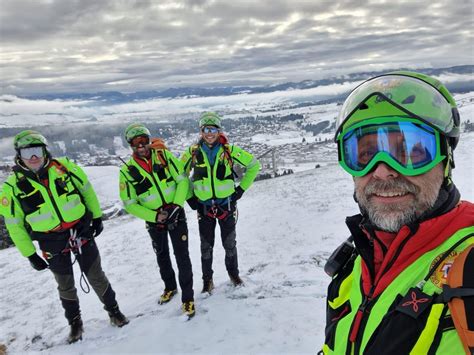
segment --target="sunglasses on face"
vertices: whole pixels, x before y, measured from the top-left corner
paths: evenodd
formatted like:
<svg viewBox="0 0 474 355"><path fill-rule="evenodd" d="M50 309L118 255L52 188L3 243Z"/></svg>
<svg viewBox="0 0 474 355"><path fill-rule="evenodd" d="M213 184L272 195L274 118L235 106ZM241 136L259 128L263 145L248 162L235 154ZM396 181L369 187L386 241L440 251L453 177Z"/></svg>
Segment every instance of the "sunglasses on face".
<svg viewBox="0 0 474 355"><path fill-rule="evenodd" d="M205 126L207 127L203 127L201 131L205 134L209 134L209 133L213 134L217 134L219 131L220 130L216 127L212 126Z"/></svg>
<svg viewBox="0 0 474 355"><path fill-rule="evenodd" d="M137 148L144 147L150 143L150 139L147 137L143 137L137 137L132 140L130 145L131 145L132 148Z"/></svg>
<svg viewBox="0 0 474 355"><path fill-rule="evenodd" d="M26 159L28 160L33 158L34 155L36 158L40 158L44 156L44 154L43 147L39 146L36 147L32 147L24 148L20 150L20 156L22 159Z"/></svg>

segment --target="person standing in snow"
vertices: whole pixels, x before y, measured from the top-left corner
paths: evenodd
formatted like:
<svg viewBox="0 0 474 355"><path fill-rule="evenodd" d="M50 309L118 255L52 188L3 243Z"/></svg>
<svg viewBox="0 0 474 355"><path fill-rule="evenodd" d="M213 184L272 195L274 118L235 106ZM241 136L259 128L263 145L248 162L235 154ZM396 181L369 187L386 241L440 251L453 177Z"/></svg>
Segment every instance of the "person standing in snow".
<svg viewBox="0 0 474 355"><path fill-rule="evenodd" d="M460 194L452 180L451 170L454 166L453 152L460 138L460 117L453 97L441 82L424 74L403 71L386 74L372 78L355 88L347 98L336 121L336 139L340 164L354 179L355 190L354 197L362 213L345 219L352 236L328 259L325 269L333 278L328 288L326 338L322 353L327 354L458 354L474 350L473 332L474 288L474 204L460 200Z"/></svg>
<svg viewBox="0 0 474 355"><path fill-rule="evenodd" d="M203 285L202 293L211 293L214 287L212 264L216 222L220 224L222 244L225 250L225 263L228 274L233 285L237 286L243 283L239 275L236 241L237 202L250 187L255 179L260 169L260 163L252 154L234 145L230 145L222 132L221 119L216 113L206 112L199 119L200 137L198 144L193 145L186 150L181 157L187 175L192 171L192 196L187 200L190 207L198 212L198 220L201 244L201 258ZM233 167L236 162L247 170L239 185L235 185L236 174Z"/></svg>
<svg viewBox="0 0 474 355"><path fill-rule="evenodd" d="M2 212L9 235L21 254L29 259L32 267L37 270L51 269L57 283L60 299L70 326L69 343L82 339L83 327L77 293L75 286L71 257L71 251L79 264L82 272L87 278L109 315L111 323L120 328L129 322L119 309L114 291L102 269L100 255L94 239L99 236L103 229L101 209L96 194L85 173L81 168L66 158L53 159L47 148L47 140L41 133L31 130L25 130L16 135L14 139L14 146L16 153L13 172L4 184L1 196ZM43 257L37 255L33 240L38 241Z"/></svg>
<svg viewBox="0 0 474 355"><path fill-rule="evenodd" d="M190 182L184 173L181 162L169 151L161 140L155 138L152 142L150 131L143 124L135 123L128 126L125 131L125 137L133 152L131 159L120 168L120 196L128 213L146 221L146 227L152 240L152 245L156 255L161 277L165 285L165 289L159 300L159 305L169 302L177 292L176 276L171 263L168 242L168 233L172 242L179 273L179 282L182 293L182 312L190 318L195 314L192 267L188 247L188 231L185 213L183 207Z"/></svg>

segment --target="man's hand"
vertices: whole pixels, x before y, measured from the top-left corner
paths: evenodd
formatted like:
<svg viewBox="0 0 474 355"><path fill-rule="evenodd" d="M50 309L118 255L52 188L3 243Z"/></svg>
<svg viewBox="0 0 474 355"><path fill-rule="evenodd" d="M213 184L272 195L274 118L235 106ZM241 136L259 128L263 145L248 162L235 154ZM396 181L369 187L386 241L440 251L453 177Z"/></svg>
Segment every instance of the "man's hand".
<svg viewBox="0 0 474 355"><path fill-rule="evenodd" d="M233 201L235 201L239 200L242 196L244 194L245 190L244 190L239 186L237 186L233 195Z"/></svg>
<svg viewBox="0 0 474 355"><path fill-rule="evenodd" d="M47 262L43 259L36 253L35 253L28 257L28 258L32 267L36 270L40 271L45 269L49 266Z"/></svg>
<svg viewBox="0 0 474 355"><path fill-rule="evenodd" d="M96 237L100 235L103 230L104 227L103 226L102 218L99 217L92 220L91 230L92 234L92 237L96 238Z"/></svg>
<svg viewBox="0 0 474 355"><path fill-rule="evenodd" d="M170 204L163 207L158 211L156 222L159 225L167 225L169 230L173 230L176 225L178 221L180 210L183 208L178 205L174 204Z"/></svg>

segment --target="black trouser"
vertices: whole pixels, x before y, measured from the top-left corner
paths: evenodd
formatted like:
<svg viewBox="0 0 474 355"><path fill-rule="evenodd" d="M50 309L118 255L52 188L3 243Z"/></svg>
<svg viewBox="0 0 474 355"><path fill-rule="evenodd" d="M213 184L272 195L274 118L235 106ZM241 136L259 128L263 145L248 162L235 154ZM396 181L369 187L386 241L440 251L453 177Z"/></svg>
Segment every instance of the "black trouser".
<svg viewBox="0 0 474 355"><path fill-rule="evenodd" d="M178 223L174 229L170 230L163 228L159 225L155 223L147 223L147 229L152 240L152 244L157 260L161 277L165 285L165 290L177 290L176 277L171 263L168 240L168 232L172 243L178 269L179 277L179 282L182 293L182 302L186 302L194 300L192 267L188 247L188 229L184 209L180 209Z"/></svg>
<svg viewBox="0 0 474 355"><path fill-rule="evenodd" d="M75 286L71 256L71 251L63 252L67 245L67 239L65 240L49 240L39 241L40 247L48 258L49 268L52 272L57 282L60 299L63 307L65 311L65 315L69 322L80 314L79 301L77 294L77 290ZM117 304L114 291L101 267L101 261L99 251L94 240L91 239L81 247L81 254L76 253L75 257L90 284L107 310L112 310Z"/></svg>
<svg viewBox="0 0 474 355"><path fill-rule="evenodd" d="M213 273L212 267L213 259L213 249L215 241L215 235L216 219L220 227L222 244L225 250L225 264L227 271L230 276L239 276L238 263L238 258L236 244L236 203L231 203L229 208L227 204L219 207L221 213L227 210L227 216L222 219L209 216L208 213L209 209L204 206L198 209L198 220L201 245L201 256L202 276L203 280L211 280Z"/></svg>

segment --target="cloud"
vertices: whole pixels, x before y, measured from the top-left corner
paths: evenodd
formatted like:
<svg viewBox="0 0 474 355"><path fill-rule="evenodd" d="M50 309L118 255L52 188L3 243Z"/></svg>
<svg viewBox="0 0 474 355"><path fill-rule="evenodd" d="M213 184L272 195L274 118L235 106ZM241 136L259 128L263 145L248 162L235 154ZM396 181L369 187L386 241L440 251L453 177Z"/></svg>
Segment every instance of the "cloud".
<svg viewBox="0 0 474 355"><path fill-rule="evenodd" d="M470 1L459 1L455 5L447 1L400 1L396 2L372 1L365 3L358 1L321 2L273 0L228 2L224 0L149 1L141 0L69 0L3 0L0 15L0 68L2 75L2 87L0 93L23 94L42 92L90 92L112 90L135 91L187 85L214 85L222 83L259 83L316 78L325 72L337 69L344 71L362 65L383 67L387 63L403 66L472 64L472 5Z"/></svg>

